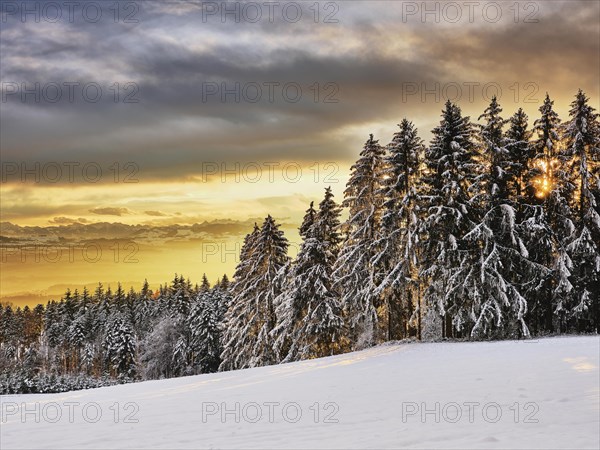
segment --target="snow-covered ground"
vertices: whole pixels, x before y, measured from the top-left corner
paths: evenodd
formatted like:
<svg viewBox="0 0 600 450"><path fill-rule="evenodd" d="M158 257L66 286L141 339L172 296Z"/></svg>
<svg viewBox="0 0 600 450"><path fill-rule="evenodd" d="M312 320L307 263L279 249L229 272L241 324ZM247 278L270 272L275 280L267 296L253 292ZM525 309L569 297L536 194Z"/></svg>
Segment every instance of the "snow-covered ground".
<svg viewBox="0 0 600 450"><path fill-rule="evenodd" d="M387 345L340 356L283 365L49 395L2 396L0 444L1 449L15 449L228 448L600 448L600 384L599 369L600 339L596 337L565 337L535 340L480 343L422 343Z"/></svg>

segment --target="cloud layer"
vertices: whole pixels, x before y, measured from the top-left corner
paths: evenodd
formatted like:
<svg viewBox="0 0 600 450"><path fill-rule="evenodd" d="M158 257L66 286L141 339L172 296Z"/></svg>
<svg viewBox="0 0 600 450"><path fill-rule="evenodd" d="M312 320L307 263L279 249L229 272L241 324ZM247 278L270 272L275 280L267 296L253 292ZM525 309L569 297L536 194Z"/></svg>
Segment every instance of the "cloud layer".
<svg viewBox="0 0 600 450"><path fill-rule="evenodd" d="M463 87L462 107L477 114L486 102L481 87L474 89L474 101L469 103L465 83L497 83L502 89L502 101L508 114L517 108L516 96L540 99L548 90L563 111L578 88L584 88L593 99L598 100L599 34L599 3L583 1L520 3L518 18L512 2L481 2L471 11L461 1L457 11L443 7L443 2L336 2L337 10L321 4L317 23L309 4L302 4L302 18L292 24L278 8L271 23L264 5L260 21L249 24L250 10L237 22L232 14L221 21L222 2L140 2L137 10L123 11L117 23L109 6L105 6L102 20L94 24L75 13L73 22L19 21L14 14L6 16L2 31L0 74L5 95L10 83L40 84L41 101L36 103L33 96L7 95L1 111L3 161L94 161L108 166L116 161L138 163L145 180L181 179L199 174L205 161L318 160L352 160L368 132L385 132L388 140L395 124L405 115L413 119L426 137L440 110L442 100L420 94L440 83L439 92L451 82ZM53 89L43 92L44 85L81 82L74 90L74 101L69 103L67 88L57 103L45 101ZM87 83L98 83L103 93L96 103L86 102L79 88ZM418 84L420 93L403 98L407 82ZM292 82L303 88L298 102L289 101L296 94ZM502 17L494 22L498 12L488 4L500 4ZM125 13L132 13L136 23L125 23ZM256 85L263 90L258 102L247 101L257 96ZM462 17L457 23L451 22L459 11ZM535 83L536 88L524 89L527 82ZM324 23L328 15L338 23ZM127 96L139 103L123 103ZM285 13L293 19L294 7ZM327 96L338 103L324 103ZM224 94L222 88L239 93ZM221 8L212 15L214 4Z"/></svg>

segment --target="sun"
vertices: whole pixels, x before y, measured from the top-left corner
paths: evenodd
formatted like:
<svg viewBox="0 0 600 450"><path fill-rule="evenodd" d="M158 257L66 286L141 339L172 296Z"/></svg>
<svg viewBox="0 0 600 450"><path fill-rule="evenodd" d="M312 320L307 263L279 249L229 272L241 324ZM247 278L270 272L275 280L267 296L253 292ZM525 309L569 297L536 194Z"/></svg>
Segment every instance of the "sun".
<svg viewBox="0 0 600 450"><path fill-rule="evenodd" d="M557 159L550 159L546 160L541 160L536 163L537 167L542 171L541 175L533 179L533 184L536 191L535 196L541 199L546 197L553 189L555 184L554 182L553 173L559 162Z"/></svg>

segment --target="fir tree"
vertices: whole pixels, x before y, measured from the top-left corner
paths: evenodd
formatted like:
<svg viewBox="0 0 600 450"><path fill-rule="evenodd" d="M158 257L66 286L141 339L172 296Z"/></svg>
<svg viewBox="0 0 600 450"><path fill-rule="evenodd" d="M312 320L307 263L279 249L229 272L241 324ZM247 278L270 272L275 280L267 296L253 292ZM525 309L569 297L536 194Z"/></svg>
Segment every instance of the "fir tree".
<svg viewBox="0 0 600 450"><path fill-rule="evenodd" d="M421 276L425 278L428 284L425 293L425 299L427 307L435 310L442 319L442 336L453 336L455 331L460 333L472 326L471 303L456 291L457 273L461 268L464 254L470 244L464 241L465 235L472 231L478 220L477 209L472 202L470 187L480 171L480 166L475 159L475 140L474 130L469 118L462 116L460 108L448 101L443 111L441 124L433 130L433 140L425 155L424 198L427 208L422 227L424 238L422 247L423 257Z"/></svg>
<svg viewBox="0 0 600 450"><path fill-rule="evenodd" d="M537 139L534 144L536 150L537 168L538 175L533 180L537 195L543 202L544 216L538 215L546 220L551 245L542 252L544 261L539 262L552 271L543 288L529 299L533 302L540 328L550 332L564 326L568 312L568 306L572 300L572 286L570 282L572 263L567 252L567 246L572 240L574 227L570 205L575 187L571 180L571 176L566 169L570 158L560 147L560 132L561 124L558 115L553 109L554 103L547 94L543 104L539 109L541 116L534 124L534 130L537 134ZM529 241L529 246L538 246L539 243Z"/></svg>
<svg viewBox="0 0 600 450"><path fill-rule="evenodd" d="M207 277L206 278L206 274L204 273L202 278L202 282L200 287L200 291L203 292L208 292L210 289L210 284Z"/></svg>
<svg viewBox="0 0 600 450"><path fill-rule="evenodd" d="M136 374L135 351L136 353L136 340L131 326L127 321L120 317L116 317L112 322L105 338L105 354L110 363L111 368L118 377L133 378Z"/></svg>
<svg viewBox="0 0 600 450"><path fill-rule="evenodd" d="M565 126L563 136L566 148L564 154L570 160L569 168L577 188L577 196L572 204L575 215L575 231L573 241L568 244L568 252L572 260L572 267L570 280L573 287L572 304L566 306L567 320L566 331L593 331L598 329L600 317L600 216L597 201L593 191L600 184L598 171L593 169L600 159L600 127L595 109L588 104L589 100L583 91L579 90L574 101L571 103L570 120Z"/></svg>
<svg viewBox="0 0 600 450"><path fill-rule="evenodd" d="M239 286L236 278L233 298L225 320L224 350L221 356L222 362L219 370L227 370L273 364L276 360L271 333L276 321L273 302L279 293L274 285L274 281L280 271L288 262L287 252L288 242L270 214L265 220L259 232L247 239L243 249L244 254L235 272L241 275ZM247 271L245 275L241 273L244 267Z"/></svg>
<svg viewBox="0 0 600 450"><path fill-rule="evenodd" d="M376 253L375 242L379 236L381 216L383 207L383 197L381 191L381 185L383 177L385 149L370 135L356 163L352 166L350 179L347 184L342 205L349 208L349 217L344 225L346 236L341 248L334 272L336 279L334 288L340 292L345 315L348 320L350 339L355 348L362 348L380 341L383 337L379 327L378 309L380 306L379 297L375 292L376 288L372 261Z"/></svg>
<svg viewBox="0 0 600 450"><path fill-rule="evenodd" d="M279 359L285 362L331 355L340 352L344 346L343 331L344 322L338 297L338 293L334 291L332 274L339 243L340 207L335 203L331 189L327 187L324 200L320 204L318 213L312 215L312 224L301 233L304 239L297 257L293 264L288 278L288 282L277 300L277 325L273 332L276 347L279 353Z"/></svg>
<svg viewBox="0 0 600 450"><path fill-rule="evenodd" d="M299 229L299 234L303 239L306 235L306 234L310 228L313 224L315 219L316 212L314 208L314 202L311 202L309 207L306 211L303 221Z"/></svg>
<svg viewBox="0 0 600 450"><path fill-rule="evenodd" d="M341 232L341 226L340 219L342 208L335 202L331 187L326 187L324 198L319 205L319 211L317 216L317 220L319 225L319 231L321 239L328 245L328 249L332 253L334 260L338 258L340 244L344 241Z"/></svg>
<svg viewBox="0 0 600 450"><path fill-rule="evenodd" d="M519 108L517 112L509 119L509 126L505 136L505 145L507 152L507 180L508 198L515 205L519 224L524 217L527 204L531 204L535 194L535 189L529 176L532 166L533 159L535 155L533 147L530 143L532 132L528 130L528 118L523 109Z"/></svg>
<svg viewBox="0 0 600 450"><path fill-rule="evenodd" d="M405 338L409 332L409 322L414 312L417 317L417 334L420 334L420 301L419 284L417 275L420 213L420 195L418 189L418 178L420 174L420 166L425 150L422 139L418 137L416 127L409 121L404 118L388 147L388 153L382 188L382 194L385 200L381 226L381 236L376 245L378 252L374 261L377 272L378 287L377 292L382 292L386 318L387 340Z"/></svg>
<svg viewBox="0 0 600 450"><path fill-rule="evenodd" d="M230 282L228 276L225 274L224 274L220 282L220 286L219 286L222 291L228 291L230 287Z"/></svg>
<svg viewBox="0 0 600 450"><path fill-rule="evenodd" d="M501 117L502 109L494 96L491 101L490 105L485 109L484 113L479 116L478 120L484 119L485 123L483 125L479 125L481 146L486 171L479 181L486 192L488 206L494 207L507 202L508 198L508 177L507 172L508 164L507 160L508 152L505 146L505 141L503 131L503 127L508 122Z"/></svg>
<svg viewBox="0 0 600 450"><path fill-rule="evenodd" d="M217 371L221 362L220 355L222 351L221 344L221 324L223 311L219 303L220 299L218 296L208 292L202 292L199 296L192 309L189 320L191 329L193 350L195 354L194 359L194 364L198 366L201 373L209 373Z"/></svg>

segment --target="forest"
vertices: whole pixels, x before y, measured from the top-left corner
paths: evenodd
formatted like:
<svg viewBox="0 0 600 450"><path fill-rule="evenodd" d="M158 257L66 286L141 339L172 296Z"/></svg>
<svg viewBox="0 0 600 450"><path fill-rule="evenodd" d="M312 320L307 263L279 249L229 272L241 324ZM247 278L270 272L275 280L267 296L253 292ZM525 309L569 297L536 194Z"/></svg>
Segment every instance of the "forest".
<svg viewBox="0 0 600 450"><path fill-rule="evenodd" d="M276 220L269 215L245 236L238 264L231 280L225 275L211 286L205 275L199 285L180 275L154 291L146 281L140 291L97 285L93 291L67 291L61 299L31 308L0 307L0 394L67 391L120 383L247 368L329 356L397 340L480 340L519 339L558 334L597 334L600 327L600 127L598 116L585 93L580 90L570 105L569 116L562 121L554 109L554 103L547 94L533 123L521 108L507 117L495 97L475 122L463 114L459 106L447 101L427 146L410 120L404 118L387 146L370 135L353 167L342 200L337 202L331 189L326 187L323 198L309 204L299 230L302 243L295 259L288 256L289 243Z"/></svg>

